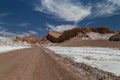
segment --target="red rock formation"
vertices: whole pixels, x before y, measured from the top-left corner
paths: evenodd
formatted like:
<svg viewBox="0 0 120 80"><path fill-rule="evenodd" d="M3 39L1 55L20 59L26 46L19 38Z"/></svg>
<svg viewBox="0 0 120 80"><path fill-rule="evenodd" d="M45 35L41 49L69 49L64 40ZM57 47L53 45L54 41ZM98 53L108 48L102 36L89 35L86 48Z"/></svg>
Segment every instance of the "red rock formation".
<svg viewBox="0 0 120 80"><path fill-rule="evenodd" d="M23 41L25 41L30 44L40 43L38 42L40 41L38 37L34 35L29 35L31 36L26 36Z"/></svg>
<svg viewBox="0 0 120 80"><path fill-rule="evenodd" d="M16 36L16 37L15 41L26 42L29 44L41 43L40 42L40 40L37 36L33 35L28 35L30 36L23 37L23 38L19 36Z"/></svg>
<svg viewBox="0 0 120 80"><path fill-rule="evenodd" d="M16 39L14 40L22 42L23 40L23 38L19 36L16 36Z"/></svg>

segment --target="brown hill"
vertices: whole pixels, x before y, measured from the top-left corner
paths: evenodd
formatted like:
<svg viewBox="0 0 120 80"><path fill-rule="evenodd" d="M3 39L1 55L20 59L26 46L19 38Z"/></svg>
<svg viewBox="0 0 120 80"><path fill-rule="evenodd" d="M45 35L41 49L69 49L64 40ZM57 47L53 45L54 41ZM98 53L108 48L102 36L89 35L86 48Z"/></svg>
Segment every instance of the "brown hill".
<svg viewBox="0 0 120 80"><path fill-rule="evenodd" d="M83 38L83 37L87 38L91 38L87 35L89 32L93 32L103 34L111 33L115 33L116 32L105 27L93 28L86 28L82 27L80 28L75 28L71 30L64 31L60 36L59 34L59 38L57 35L57 37L54 35L50 34L50 32L48 33L47 38L49 41L56 43L63 42L63 41L71 39L71 38L79 36L79 38Z"/></svg>

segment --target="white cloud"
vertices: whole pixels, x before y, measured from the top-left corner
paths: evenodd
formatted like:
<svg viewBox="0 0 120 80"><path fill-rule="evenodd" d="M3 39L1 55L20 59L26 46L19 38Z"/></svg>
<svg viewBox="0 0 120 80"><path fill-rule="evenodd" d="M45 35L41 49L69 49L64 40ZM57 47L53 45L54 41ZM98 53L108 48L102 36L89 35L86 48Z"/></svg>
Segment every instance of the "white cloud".
<svg viewBox="0 0 120 80"><path fill-rule="evenodd" d="M75 21L73 22L77 23L82 20L86 18L93 18L108 17L114 15L119 14L120 6L120 0L101 0L97 2L97 1L94 3L90 2L85 4L82 3L82 0L74 0L76 1L70 0L38 0L40 1L36 4L34 9L37 11L42 12L50 15L54 15L50 17L53 17L67 21ZM71 29L75 27L74 26L68 25L64 25L56 26L47 24L48 27L53 30L61 32L65 30ZM89 25L95 22L92 22L85 25Z"/></svg>
<svg viewBox="0 0 120 80"><path fill-rule="evenodd" d="M35 10L38 11L53 15L59 18L60 19L68 21L72 21L77 22L82 20L88 16L89 14L90 16L91 10L90 12L90 7L86 6L83 6L79 1L77 4L72 2L71 0L39 0L41 4L39 4L35 6Z"/></svg>
<svg viewBox="0 0 120 80"><path fill-rule="evenodd" d="M75 28L75 26L73 25L62 25L56 26L48 24L47 25L49 29L50 27L50 29L55 31L62 32L66 30L69 30Z"/></svg>

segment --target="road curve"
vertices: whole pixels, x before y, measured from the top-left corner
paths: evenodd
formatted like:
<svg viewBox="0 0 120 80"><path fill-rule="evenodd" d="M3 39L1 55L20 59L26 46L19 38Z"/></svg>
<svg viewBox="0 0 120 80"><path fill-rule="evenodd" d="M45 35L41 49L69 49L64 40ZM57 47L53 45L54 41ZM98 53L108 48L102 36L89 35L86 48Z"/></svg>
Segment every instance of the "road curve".
<svg viewBox="0 0 120 80"><path fill-rule="evenodd" d="M66 68L68 67L63 66L63 64L59 63L62 61L59 61L55 60L53 55L55 54L50 55L41 48L37 47L33 47L33 48L26 49L13 51L6 53L0 54L0 80L92 80L88 77L84 77L86 76L83 74L79 75L79 76L75 73L74 73L72 69Z"/></svg>

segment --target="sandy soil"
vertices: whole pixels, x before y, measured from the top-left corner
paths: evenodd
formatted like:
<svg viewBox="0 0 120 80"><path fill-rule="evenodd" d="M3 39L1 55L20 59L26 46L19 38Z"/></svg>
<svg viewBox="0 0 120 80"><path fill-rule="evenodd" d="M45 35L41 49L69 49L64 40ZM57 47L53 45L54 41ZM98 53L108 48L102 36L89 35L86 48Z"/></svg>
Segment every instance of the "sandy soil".
<svg viewBox="0 0 120 80"><path fill-rule="evenodd" d="M98 47L107 47L116 48L120 48L120 42L115 42L104 40L70 40L63 42L57 45L61 46L72 47L78 47L85 46Z"/></svg>
<svg viewBox="0 0 120 80"><path fill-rule="evenodd" d="M0 80L95 80L94 78L87 76L89 75L85 73L80 71L76 68L70 64L63 60L63 58L55 56L55 54L50 53L41 48L37 47L33 47L33 48L26 49L13 51L11 52L0 54Z"/></svg>

